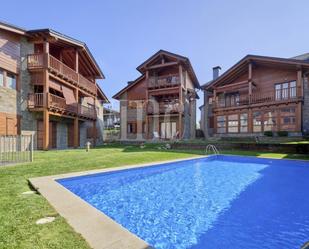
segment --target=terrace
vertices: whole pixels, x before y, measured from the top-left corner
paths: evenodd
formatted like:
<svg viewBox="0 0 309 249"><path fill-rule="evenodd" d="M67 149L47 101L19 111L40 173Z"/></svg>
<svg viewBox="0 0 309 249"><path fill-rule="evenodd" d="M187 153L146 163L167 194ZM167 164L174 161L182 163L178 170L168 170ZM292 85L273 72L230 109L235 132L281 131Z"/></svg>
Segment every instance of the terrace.
<svg viewBox="0 0 309 249"><path fill-rule="evenodd" d="M36 54L32 54L28 55L28 60L27 58L28 66L29 71L36 71L40 69L49 69L52 74L65 80L71 84L71 85L76 86L85 91L92 94L96 94L96 85L81 74L78 73L74 70L53 56L47 53L40 53Z"/></svg>
<svg viewBox="0 0 309 249"><path fill-rule="evenodd" d="M79 103L67 104L65 98L49 93L46 94L42 93L33 93L28 95L28 108L33 111L42 111L42 108L47 107L51 112L64 114L70 116L77 116L81 118L88 119L96 119L96 112L95 107L91 107L80 104Z"/></svg>
<svg viewBox="0 0 309 249"><path fill-rule="evenodd" d="M222 94L221 97L219 95L217 100L213 103L215 108L245 107L253 105L277 104L282 103L286 103L298 101L302 98L299 94L296 87L287 89L271 91L269 92L253 92L252 95L235 93L231 94Z"/></svg>

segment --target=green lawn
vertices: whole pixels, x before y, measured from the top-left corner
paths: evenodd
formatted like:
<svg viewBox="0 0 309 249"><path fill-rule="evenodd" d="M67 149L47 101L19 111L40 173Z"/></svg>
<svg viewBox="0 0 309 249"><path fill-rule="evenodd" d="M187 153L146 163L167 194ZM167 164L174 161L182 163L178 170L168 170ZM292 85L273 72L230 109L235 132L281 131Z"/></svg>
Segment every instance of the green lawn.
<svg viewBox="0 0 309 249"><path fill-rule="evenodd" d="M39 152L35 152L35 163L12 166L0 167L0 179L1 185L0 190L0 248L7 249L11 248L34 249L38 248L42 249L49 248L90 248L80 235L74 232L64 219L59 216L47 202L43 197L37 194L31 195L22 195L23 192L30 190L27 179L35 177L102 168L115 167L123 165L136 164L151 162L184 158L196 155L203 154L203 151L170 151L163 150L159 144L152 144L143 149L136 146L128 146L112 145L101 148L93 149L88 153L83 150L74 150ZM236 154L280 158L294 158L309 159L309 157L303 156L270 153L231 151L226 151L227 154ZM56 216L55 222L43 225L35 225L36 220L46 216Z"/></svg>

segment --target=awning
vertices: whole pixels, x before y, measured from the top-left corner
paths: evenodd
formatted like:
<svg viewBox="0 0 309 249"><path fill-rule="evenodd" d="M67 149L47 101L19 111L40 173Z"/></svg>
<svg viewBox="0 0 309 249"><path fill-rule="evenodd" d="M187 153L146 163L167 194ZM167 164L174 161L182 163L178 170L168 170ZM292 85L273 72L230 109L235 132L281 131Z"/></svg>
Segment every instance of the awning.
<svg viewBox="0 0 309 249"><path fill-rule="evenodd" d="M66 104L72 104L77 102L75 98L73 90L62 85L62 91L66 101Z"/></svg>
<svg viewBox="0 0 309 249"><path fill-rule="evenodd" d="M54 89L55 90L60 91L58 92L62 92L61 84L60 84L55 81L51 80L49 82L49 87Z"/></svg>

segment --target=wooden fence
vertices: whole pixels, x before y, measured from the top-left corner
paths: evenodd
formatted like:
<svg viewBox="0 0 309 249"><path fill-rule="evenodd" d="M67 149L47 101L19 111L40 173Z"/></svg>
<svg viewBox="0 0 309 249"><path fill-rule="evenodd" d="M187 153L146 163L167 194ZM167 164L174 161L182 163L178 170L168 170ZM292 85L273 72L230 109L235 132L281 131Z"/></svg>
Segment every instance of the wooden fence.
<svg viewBox="0 0 309 249"><path fill-rule="evenodd" d="M4 165L20 163L27 162L32 162L33 160L33 136L31 135L18 135L14 136L0 136L0 166Z"/></svg>

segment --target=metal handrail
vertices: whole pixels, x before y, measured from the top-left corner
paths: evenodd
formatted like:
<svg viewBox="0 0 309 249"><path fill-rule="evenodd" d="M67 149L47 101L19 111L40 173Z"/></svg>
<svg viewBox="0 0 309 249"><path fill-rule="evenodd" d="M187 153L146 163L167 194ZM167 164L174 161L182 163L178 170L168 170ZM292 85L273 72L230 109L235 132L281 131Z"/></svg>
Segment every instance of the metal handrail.
<svg viewBox="0 0 309 249"><path fill-rule="evenodd" d="M214 151L213 152L213 154L218 155L220 155L220 153L216 146L211 144L209 144L206 146L205 153L207 156L210 150Z"/></svg>

